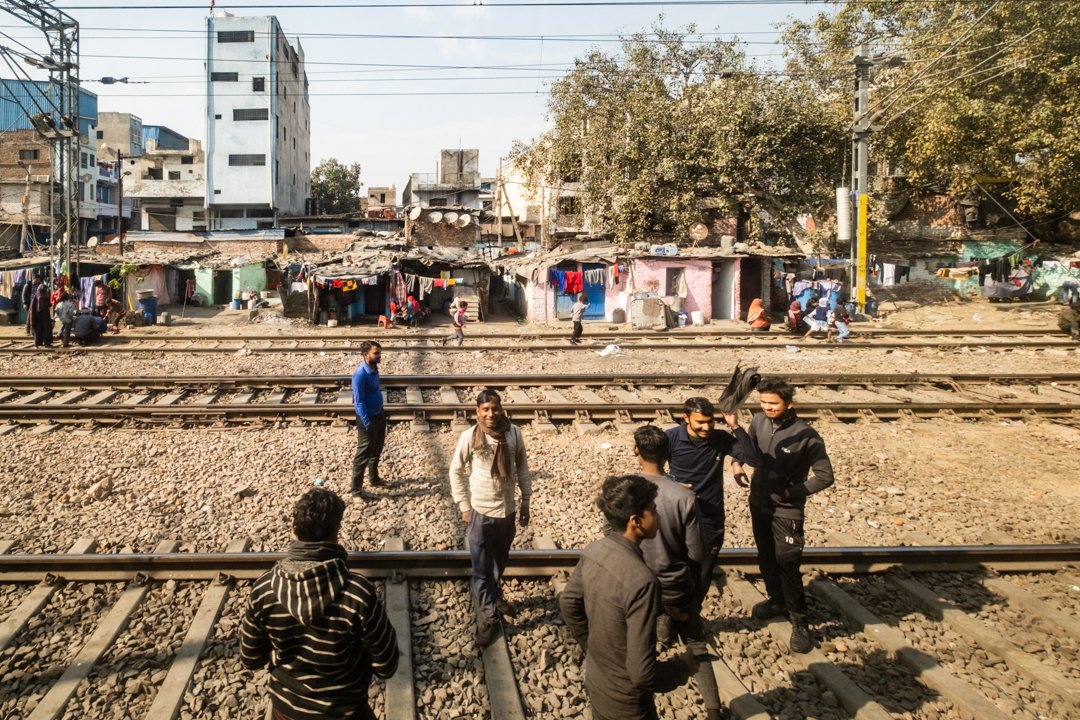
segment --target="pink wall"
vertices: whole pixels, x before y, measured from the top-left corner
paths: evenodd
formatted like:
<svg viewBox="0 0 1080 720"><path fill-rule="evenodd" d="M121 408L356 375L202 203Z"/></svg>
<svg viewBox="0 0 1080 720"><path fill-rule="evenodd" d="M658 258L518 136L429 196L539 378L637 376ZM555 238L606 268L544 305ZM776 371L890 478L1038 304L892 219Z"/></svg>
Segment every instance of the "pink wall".
<svg viewBox="0 0 1080 720"><path fill-rule="evenodd" d="M553 324L566 321L557 320L555 314L555 290L545 280L535 283L529 283L526 291L528 304L529 322ZM629 308L628 303L621 303L627 286L627 275L623 273L617 286L608 285L605 289L605 317L609 322L612 317L612 311L617 307L623 307L629 318ZM541 271L541 275L546 275L546 271ZM577 268L581 270L581 263Z"/></svg>
<svg viewBox="0 0 1080 720"><path fill-rule="evenodd" d="M631 260L633 267L632 275L634 287L629 290L645 291L649 289L650 281L657 281L657 293L663 296L665 292L666 270L670 268L683 268L687 288L687 296L683 304L683 312L688 312L700 310L706 319L712 316L712 262L708 260L676 259L639 259Z"/></svg>

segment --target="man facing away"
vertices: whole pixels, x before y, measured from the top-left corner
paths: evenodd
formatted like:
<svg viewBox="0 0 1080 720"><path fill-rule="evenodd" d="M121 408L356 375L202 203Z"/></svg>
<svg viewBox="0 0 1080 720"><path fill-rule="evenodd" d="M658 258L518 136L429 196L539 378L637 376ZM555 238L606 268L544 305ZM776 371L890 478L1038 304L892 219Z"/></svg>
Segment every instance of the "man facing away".
<svg viewBox="0 0 1080 720"><path fill-rule="evenodd" d="M315 487L300 498L294 509L293 530L297 539L290 547L286 558L258 579L252 588L240 630L240 659L250 670L269 665L269 686L274 720L317 718L321 720L373 720L375 716L368 705L368 689L373 675L387 679L397 670L398 652L396 636L373 584L362 575L348 571L346 550L337 542L345 504L334 492Z"/></svg>
<svg viewBox="0 0 1080 720"><path fill-rule="evenodd" d="M577 297L576 301L571 308L571 318L573 326L571 342L575 344L580 344L580 339L583 332L582 322L584 313L588 306L588 297L586 293L582 292Z"/></svg>
<svg viewBox="0 0 1080 720"><path fill-rule="evenodd" d="M369 498L362 489L366 471L370 467L370 485L381 486L383 482L379 474L379 461L385 443L386 425L378 368L381 358L381 344L376 341L364 341L360 346L362 361L352 377L352 394L357 423L357 447L354 454L351 487L351 494L355 502Z"/></svg>
<svg viewBox="0 0 1080 720"><path fill-rule="evenodd" d="M65 290L59 294L59 303L55 306L54 314L61 323L61 333L62 346L67 349L70 345L72 330L77 312L77 307L69 292Z"/></svg>
<svg viewBox="0 0 1080 720"><path fill-rule="evenodd" d="M451 494L461 513L462 521L466 524L472 567L472 585L477 607L477 644L482 647L491 643L501 630L501 614L507 610L501 600L499 584L515 534L515 517L524 528L530 521L529 503L532 489L523 436L505 415L499 395L490 389L479 392L476 403L476 424L461 434L451 461L449 471ZM520 511L515 514L515 497L517 488L521 491Z"/></svg>
<svg viewBox="0 0 1080 720"><path fill-rule="evenodd" d="M587 547L559 599L561 613L568 628L585 651L585 685L592 709L592 720L654 720L657 716L653 693L668 692L683 684L697 668L697 662L689 649L676 659L659 663L656 652L656 623L661 607L660 588L656 578L643 559L641 542L656 536L659 524L656 507L657 485L640 476L611 476L604 482L598 505L613 531Z"/></svg>
<svg viewBox="0 0 1080 720"><path fill-rule="evenodd" d="M634 451L642 476L658 487L655 502L659 528L656 537L642 540L641 547L645 563L655 575L660 586L661 610L657 625L658 640L663 647L671 647L676 633L698 658L707 654L706 638L698 601L701 566L705 557L696 499L693 492L673 480L664 470L669 453L668 436L657 426L645 425L634 432ZM711 666L703 662L697 673L698 687L706 706L709 718L720 718L720 701Z"/></svg>
<svg viewBox="0 0 1080 720"><path fill-rule="evenodd" d="M684 418L681 424L667 431L670 449L670 473L675 480L685 485L697 495L704 544L706 555L701 567L698 602L702 602L711 584L718 550L723 546L725 527L723 478L724 458L729 455L734 459L750 464L757 458L757 450L748 434L739 425L736 415L724 415L724 420L731 433L715 429L715 407L704 397L691 397L684 402Z"/></svg>
<svg viewBox="0 0 1080 720"><path fill-rule="evenodd" d="M795 390L788 382L778 378L765 378L757 385L762 413L755 414L748 433L761 452L758 462L746 463L755 467L750 486L749 505L760 570L769 597L752 609L752 616L763 621L786 613L793 627L790 643L791 652L804 653L811 649L812 641L807 622L807 606L800 568L804 541L804 509L807 496L829 487L834 480L832 467L821 436L796 416L793 399ZM736 481L745 488L747 482L742 467L733 463Z"/></svg>
<svg viewBox="0 0 1080 720"><path fill-rule="evenodd" d="M73 323L73 337L78 345L88 345L96 343L106 331L106 319L93 314L89 307L78 310Z"/></svg>

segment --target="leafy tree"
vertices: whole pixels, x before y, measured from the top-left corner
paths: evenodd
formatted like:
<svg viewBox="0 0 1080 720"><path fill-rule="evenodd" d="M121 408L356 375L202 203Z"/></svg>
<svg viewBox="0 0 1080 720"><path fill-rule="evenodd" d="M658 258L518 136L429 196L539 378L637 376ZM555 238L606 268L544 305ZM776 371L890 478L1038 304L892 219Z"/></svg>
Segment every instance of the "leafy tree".
<svg viewBox="0 0 1080 720"><path fill-rule="evenodd" d="M789 23L784 36L791 70L824 101L851 106L853 48L867 42L872 53L904 60L900 65L880 65L874 70L870 112L880 114L881 130L871 135L871 158L889 160L914 186L945 185L956 195L969 190L980 176L1010 179L1010 192L1021 212L1035 216L1075 209L1080 195L1080 19L1080 3L1048 0L971 0L955 3L890 0L853 0L810 21Z"/></svg>
<svg viewBox="0 0 1080 720"><path fill-rule="evenodd" d="M343 165L335 157L323 161L311 172L311 188L312 198L318 202L324 213L335 214L359 211L361 165L357 162L350 165Z"/></svg>
<svg viewBox="0 0 1080 720"><path fill-rule="evenodd" d="M654 233L672 233L683 238L689 226L701 219L701 200L718 198L745 211L764 208L774 217L790 217L813 203L827 199L843 165L844 126L838 113L824 112L806 86L790 85L779 74L764 72L747 61L736 42L702 40L692 25L681 32L659 29L623 38L621 54L616 57L594 49L576 61L572 71L553 85L548 106L553 128L529 144L516 144L511 156L533 187L579 182L578 193L592 226L613 231L619 240L632 243Z"/></svg>

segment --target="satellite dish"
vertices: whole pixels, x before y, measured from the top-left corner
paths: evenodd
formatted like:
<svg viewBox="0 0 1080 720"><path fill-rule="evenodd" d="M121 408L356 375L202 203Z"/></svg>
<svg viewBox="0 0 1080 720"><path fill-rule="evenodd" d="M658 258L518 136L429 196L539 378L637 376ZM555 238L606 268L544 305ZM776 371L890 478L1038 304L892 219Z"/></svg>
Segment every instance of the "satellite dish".
<svg viewBox="0 0 1080 720"><path fill-rule="evenodd" d="M457 220L459 216L456 212L451 211L447 212L443 216L443 220L448 224L454 224Z"/></svg>
<svg viewBox="0 0 1080 720"><path fill-rule="evenodd" d="M708 237L709 231L708 227L704 223L698 222L690 226L689 235L691 239L697 242L703 241Z"/></svg>
<svg viewBox="0 0 1080 720"><path fill-rule="evenodd" d="M439 223L443 219L443 214L439 211L434 211L429 214L427 218L430 223L435 224Z"/></svg>
<svg viewBox="0 0 1080 720"><path fill-rule="evenodd" d="M418 220L421 216L423 210L419 207L413 207L409 212L409 218L414 221Z"/></svg>
<svg viewBox="0 0 1080 720"><path fill-rule="evenodd" d="M462 228L466 227L470 224L472 220L472 216L468 214L462 214L457 220L455 224L457 227Z"/></svg>
<svg viewBox="0 0 1080 720"><path fill-rule="evenodd" d="M94 248L98 245L99 241L97 236L91 236L87 242L87 248Z"/></svg>

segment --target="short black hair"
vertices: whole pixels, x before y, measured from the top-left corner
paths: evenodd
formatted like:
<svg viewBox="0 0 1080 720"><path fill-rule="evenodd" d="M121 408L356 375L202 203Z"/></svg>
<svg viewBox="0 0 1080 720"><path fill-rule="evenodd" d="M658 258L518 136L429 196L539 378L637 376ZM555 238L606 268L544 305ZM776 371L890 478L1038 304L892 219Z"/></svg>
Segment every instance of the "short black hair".
<svg viewBox="0 0 1080 720"><path fill-rule="evenodd" d="M707 417L713 417L715 413L715 408L711 401L704 397L691 397L686 400L683 407L684 415L688 416L695 412Z"/></svg>
<svg viewBox="0 0 1080 720"><path fill-rule="evenodd" d="M68 291L62 291L59 297L61 301L65 301L70 299L71 295Z"/></svg>
<svg viewBox="0 0 1080 720"><path fill-rule="evenodd" d="M463 309L467 308L468 304L466 301L460 301L458 304L459 308Z"/></svg>
<svg viewBox="0 0 1080 720"><path fill-rule="evenodd" d="M489 388L486 388L477 395L476 404L478 407L483 404L493 402L501 406L501 399L499 395L496 391Z"/></svg>
<svg viewBox="0 0 1080 720"><path fill-rule="evenodd" d="M632 516L642 516L647 508L654 502L658 491L657 486L640 475L627 475L623 476L610 476L603 483L601 494L597 501L597 505L612 528L621 533L626 529Z"/></svg>
<svg viewBox="0 0 1080 720"><path fill-rule="evenodd" d="M366 355L373 347L381 348L381 343L377 341L373 340L366 340L361 343L360 347L360 351L362 355Z"/></svg>
<svg viewBox="0 0 1080 720"><path fill-rule="evenodd" d="M645 425L634 431L634 441L639 455L643 460L663 465L669 458L669 443L666 433L655 425Z"/></svg>
<svg viewBox="0 0 1080 720"><path fill-rule="evenodd" d="M335 541L339 532L345 508L345 504L337 494L324 488L315 487L305 493L297 502L294 508L294 530L297 538L302 541L313 542Z"/></svg>
<svg viewBox="0 0 1080 720"><path fill-rule="evenodd" d="M774 394L780 397L783 402L788 403L792 403L795 393L795 388L788 382L780 378L771 377L762 378L757 387L759 394Z"/></svg>

